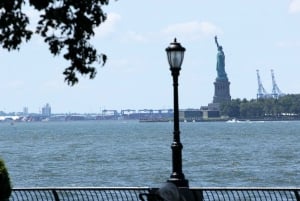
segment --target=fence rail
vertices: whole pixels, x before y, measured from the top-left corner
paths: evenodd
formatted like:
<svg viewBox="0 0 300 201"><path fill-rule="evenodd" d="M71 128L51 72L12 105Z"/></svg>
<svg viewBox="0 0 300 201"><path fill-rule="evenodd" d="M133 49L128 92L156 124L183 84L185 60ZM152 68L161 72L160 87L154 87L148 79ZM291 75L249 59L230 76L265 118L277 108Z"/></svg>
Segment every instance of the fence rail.
<svg viewBox="0 0 300 201"><path fill-rule="evenodd" d="M13 189L12 195L9 200L12 201L86 201L139 201L139 194L144 193L149 193L149 188L145 187L115 188L96 188L91 188L17 188Z"/></svg>
<svg viewBox="0 0 300 201"><path fill-rule="evenodd" d="M226 201L230 200L237 201L300 201L300 195L299 197L300 188L192 188L191 190L197 199L197 200L210 201Z"/></svg>
<svg viewBox="0 0 300 201"><path fill-rule="evenodd" d="M71 188L59 187L57 188L14 188L9 201L140 201L139 195L144 194L154 193L158 188L140 187L90 187L92 188L84 187L78 187ZM188 192L189 192L193 201L300 201L300 188L235 188L220 187L216 188L190 188Z"/></svg>

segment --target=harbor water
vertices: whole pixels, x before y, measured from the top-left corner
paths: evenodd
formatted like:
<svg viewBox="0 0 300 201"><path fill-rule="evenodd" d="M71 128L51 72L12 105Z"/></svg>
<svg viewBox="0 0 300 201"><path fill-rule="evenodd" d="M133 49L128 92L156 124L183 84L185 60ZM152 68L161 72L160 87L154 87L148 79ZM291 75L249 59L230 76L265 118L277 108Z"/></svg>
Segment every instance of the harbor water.
<svg viewBox="0 0 300 201"><path fill-rule="evenodd" d="M14 187L43 187L82 186L86 187L95 186L101 187L112 186L158 187L169 178L172 171L171 150L170 146L173 140L173 122L142 123L135 121L71 121L69 122L46 122L16 123L12 124L6 123L0 123L0 156L5 160ZM191 187L217 187L221 186L238 187L300 187L300 121L291 121L289 122L210 122L180 123L183 163L183 172Z"/></svg>

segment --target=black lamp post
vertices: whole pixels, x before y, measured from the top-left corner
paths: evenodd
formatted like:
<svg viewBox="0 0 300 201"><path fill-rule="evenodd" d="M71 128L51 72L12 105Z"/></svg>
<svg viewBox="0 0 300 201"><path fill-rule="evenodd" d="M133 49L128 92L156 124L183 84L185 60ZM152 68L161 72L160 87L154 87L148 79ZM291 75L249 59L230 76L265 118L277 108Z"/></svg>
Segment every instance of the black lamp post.
<svg viewBox="0 0 300 201"><path fill-rule="evenodd" d="M172 182L178 187L188 187L188 180L186 180L184 175L182 171L182 149L183 147L180 141L179 117L178 90L178 79L180 72L184 56L185 48L181 46L181 44L177 42L175 37L174 42L170 43L169 47L166 48L167 56L171 71L173 79L174 102L174 120L173 118L174 123L173 142L171 146L172 150L172 165L173 171L168 182Z"/></svg>

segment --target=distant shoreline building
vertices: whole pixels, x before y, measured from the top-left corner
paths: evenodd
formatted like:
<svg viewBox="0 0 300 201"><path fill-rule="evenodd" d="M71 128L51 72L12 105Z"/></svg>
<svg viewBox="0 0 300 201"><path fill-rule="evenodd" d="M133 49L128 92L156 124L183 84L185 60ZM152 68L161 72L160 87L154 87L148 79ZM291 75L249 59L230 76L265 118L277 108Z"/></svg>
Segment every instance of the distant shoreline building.
<svg viewBox="0 0 300 201"><path fill-rule="evenodd" d="M42 115L45 116L50 117L51 115L51 107L48 103L43 107L42 108Z"/></svg>
<svg viewBox="0 0 300 201"><path fill-rule="evenodd" d="M24 107L23 110L23 115L26 115L24 116L28 115L28 107Z"/></svg>

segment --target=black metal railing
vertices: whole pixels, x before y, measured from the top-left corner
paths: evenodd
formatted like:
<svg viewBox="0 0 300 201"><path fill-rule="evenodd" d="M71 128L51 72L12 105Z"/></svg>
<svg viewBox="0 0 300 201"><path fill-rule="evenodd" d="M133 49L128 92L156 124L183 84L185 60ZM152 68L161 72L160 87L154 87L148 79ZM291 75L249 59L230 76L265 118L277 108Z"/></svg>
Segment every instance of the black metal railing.
<svg viewBox="0 0 300 201"><path fill-rule="evenodd" d="M300 188L248 188L227 188L221 187L219 188L191 188L191 191L196 198L196 200L213 201L226 201L230 200L237 201L300 201L300 195L299 197Z"/></svg>
<svg viewBox="0 0 300 201"><path fill-rule="evenodd" d="M95 187L87 188L89 187L67 188L62 187L60 188L17 188L13 189L13 191L9 201L139 201L139 194L144 193L149 193L150 189L146 187L128 187L121 188L115 187L98 187L100 188Z"/></svg>
<svg viewBox="0 0 300 201"><path fill-rule="evenodd" d="M145 194L153 193L159 188L139 187L93 187L89 188L85 187L80 187L68 188L62 187L60 188L14 188L11 196L9 200L12 201L140 201L141 199L140 195ZM189 188L189 197L194 201L300 201L300 188L245 188L247 187L239 188L233 188L220 187L216 188Z"/></svg>

